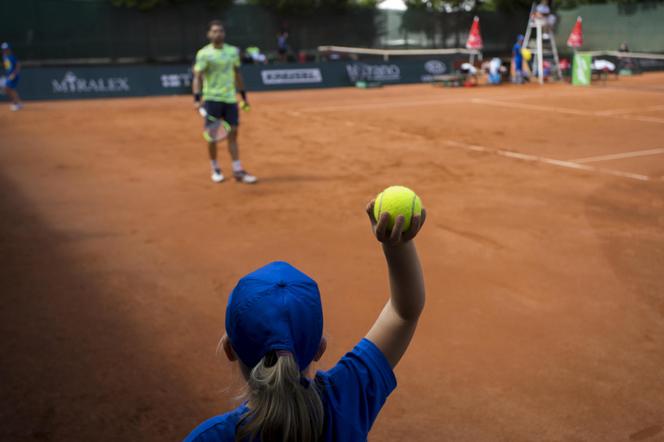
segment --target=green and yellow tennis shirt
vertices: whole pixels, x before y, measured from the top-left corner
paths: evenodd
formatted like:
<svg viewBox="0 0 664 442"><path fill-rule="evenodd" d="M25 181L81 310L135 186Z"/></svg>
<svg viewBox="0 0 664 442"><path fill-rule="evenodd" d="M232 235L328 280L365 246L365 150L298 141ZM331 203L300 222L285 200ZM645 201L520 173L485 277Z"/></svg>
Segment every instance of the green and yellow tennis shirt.
<svg viewBox="0 0 664 442"><path fill-rule="evenodd" d="M212 44L208 44L197 52L194 70L203 73L204 82L202 93L203 100L230 103L237 103L235 81L235 68L240 66L239 48L225 43L221 48L215 48Z"/></svg>

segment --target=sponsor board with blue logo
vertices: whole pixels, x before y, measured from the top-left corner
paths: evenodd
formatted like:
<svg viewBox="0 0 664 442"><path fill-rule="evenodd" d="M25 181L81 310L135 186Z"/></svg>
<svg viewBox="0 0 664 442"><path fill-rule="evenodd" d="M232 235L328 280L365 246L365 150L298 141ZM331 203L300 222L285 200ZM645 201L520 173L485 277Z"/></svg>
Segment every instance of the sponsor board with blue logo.
<svg viewBox="0 0 664 442"><path fill-rule="evenodd" d="M191 93L192 78L191 67L187 65L134 65L130 66L88 67L26 67L23 71L19 91L24 99L32 100L98 98L187 94ZM430 82L434 76L451 72L454 60L450 57L441 57L436 59L397 60L386 62L375 62L339 61L323 63L268 65L244 65L242 71L247 90L254 91L341 87L354 86L359 80L384 84L396 84Z"/></svg>

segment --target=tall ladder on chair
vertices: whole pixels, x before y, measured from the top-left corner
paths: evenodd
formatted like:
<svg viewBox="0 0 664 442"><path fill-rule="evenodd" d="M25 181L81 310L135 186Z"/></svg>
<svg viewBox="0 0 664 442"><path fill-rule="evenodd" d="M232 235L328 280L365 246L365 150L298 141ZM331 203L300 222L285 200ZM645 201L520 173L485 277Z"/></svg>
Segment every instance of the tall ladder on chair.
<svg viewBox="0 0 664 442"><path fill-rule="evenodd" d="M530 49L532 53L536 56L538 78L541 85L544 81L544 76L543 63L545 54L553 54L553 68L557 75L557 79L560 80L563 78L559 62L559 58L553 30L544 19L535 17L537 2L533 2L530 13L526 32L524 38L523 47ZM550 44L550 49L545 52L544 47L544 28L548 35L548 40ZM529 48L530 39L532 30L536 31L535 40L535 48Z"/></svg>

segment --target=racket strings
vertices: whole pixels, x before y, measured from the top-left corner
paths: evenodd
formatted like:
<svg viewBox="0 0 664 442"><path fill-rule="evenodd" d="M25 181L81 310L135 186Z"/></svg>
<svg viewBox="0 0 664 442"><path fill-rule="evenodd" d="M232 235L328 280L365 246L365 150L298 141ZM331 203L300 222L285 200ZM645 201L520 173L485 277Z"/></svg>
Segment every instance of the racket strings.
<svg viewBox="0 0 664 442"><path fill-rule="evenodd" d="M211 116L202 108L199 111L203 117L207 119L207 124L203 134L204 139L209 142L213 142L222 140L227 137L231 130L231 126L225 121L221 119L217 119Z"/></svg>

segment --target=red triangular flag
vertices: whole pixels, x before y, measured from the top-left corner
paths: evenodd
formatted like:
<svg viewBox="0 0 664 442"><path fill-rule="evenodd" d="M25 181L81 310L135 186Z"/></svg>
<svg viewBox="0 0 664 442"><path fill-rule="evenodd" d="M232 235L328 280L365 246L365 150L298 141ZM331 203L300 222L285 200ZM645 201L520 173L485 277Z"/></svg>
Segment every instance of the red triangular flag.
<svg viewBox="0 0 664 442"><path fill-rule="evenodd" d="M567 41L567 46L574 48L578 48L582 46L583 42L582 19L581 17L578 17L576 22Z"/></svg>
<svg viewBox="0 0 664 442"><path fill-rule="evenodd" d="M466 49L482 49L483 45L482 38L480 33L479 22L479 17L475 16L472 24L466 44Z"/></svg>

